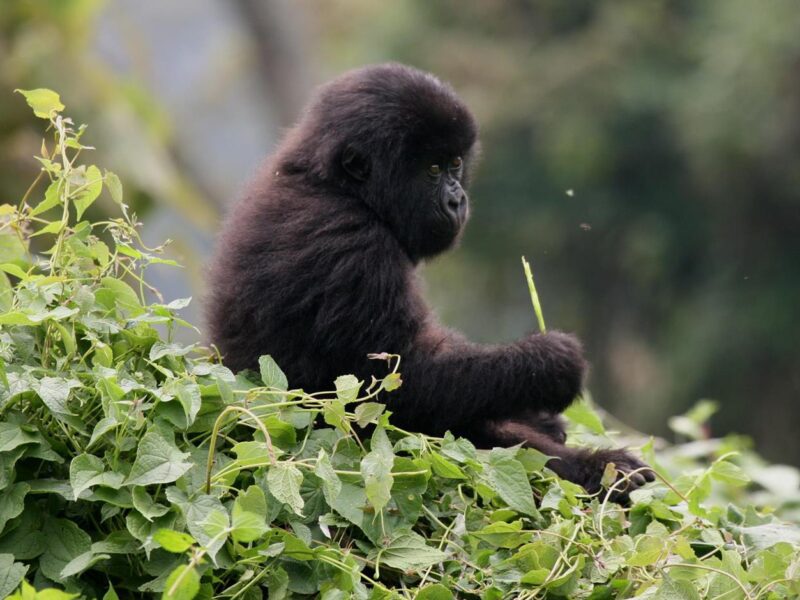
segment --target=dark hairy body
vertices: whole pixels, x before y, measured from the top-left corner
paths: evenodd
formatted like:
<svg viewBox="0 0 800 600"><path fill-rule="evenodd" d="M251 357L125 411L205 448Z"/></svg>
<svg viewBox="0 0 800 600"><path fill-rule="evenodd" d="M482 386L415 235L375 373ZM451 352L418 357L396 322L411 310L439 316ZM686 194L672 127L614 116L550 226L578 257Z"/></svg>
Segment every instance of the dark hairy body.
<svg viewBox="0 0 800 600"><path fill-rule="evenodd" d="M212 266L208 316L211 341L219 347L226 365L235 370L256 367L259 356L270 353L285 371L292 386L311 391L330 389L336 376L349 372L367 379L386 370L385 363L367 359L370 353L385 352L401 356L402 387L383 398L399 427L436 435L449 430L483 447L523 443L554 457L547 465L564 477L596 492L606 463L613 462L623 474L645 466L624 450L592 450L567 447L559 414L580 394L586 369L581 347L575 337L559 332L529 335L509 345L476 344L438 322L420 294L416 265L455 245L470 213L466 190L477 142L477 127L471 114L450 87L428 74L394 63L351 71L321 88L317 96L231 212L221 234ZM653 478L647 471L632 474L627 490Z"/></svg>

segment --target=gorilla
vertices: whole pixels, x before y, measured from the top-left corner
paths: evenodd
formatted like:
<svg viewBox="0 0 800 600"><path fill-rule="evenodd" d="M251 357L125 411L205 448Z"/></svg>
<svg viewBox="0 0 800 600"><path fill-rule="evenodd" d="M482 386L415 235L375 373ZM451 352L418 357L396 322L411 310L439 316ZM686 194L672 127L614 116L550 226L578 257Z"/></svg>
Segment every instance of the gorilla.
<svg viewBox="0 0 800 600"><path fill-rule="evenodd" d="M449 431L485 448L523 444L547 453L551 470L593 492L598 491L606 463L613 462L620 473L629 473L646 466L624 450L590 450L566 446L561 413L581 391L586 368L580 342L566 333L532 334L507 345L476 344L438 322L421 295L416 266L456 245L469 216L468 185L477 148L477 124L451 87L429 74L397 63L354 69L320 88L316 96L232 210L222 230L210 268L210 290L206 311L211 340L222 353L224 363L234 370L257 367L259 356L270 353L285 371L291 384L307 391L329 390L335 377L348 372L368 380L386 366L367 357L380 352L401 355L402 386L383 398L399 427L434 435ZM619 498L653 477L647 470L632 474Z"/></svg>

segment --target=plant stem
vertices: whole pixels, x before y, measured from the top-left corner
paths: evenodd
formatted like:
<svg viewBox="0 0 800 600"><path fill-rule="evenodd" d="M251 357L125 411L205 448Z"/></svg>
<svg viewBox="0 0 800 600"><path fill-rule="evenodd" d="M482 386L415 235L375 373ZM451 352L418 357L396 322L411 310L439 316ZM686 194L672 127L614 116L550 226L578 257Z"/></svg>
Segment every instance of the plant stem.
<svg viewBox="0 0 800 600"><path fill-rule="evenodd" d="M521 259L526 278L528 283L529 291L534 310L537 318L539 329L541 333L546 333L546 327L540 302L529 263L524 256Z"/></svg>
<svg viewBox="0 0 800 600"><path fill-rule="evenodd" d="M227 406L220 414L215 421L213 428L211 437L206 472L206 493L209 494L211 489L211 474L214 458L216 442L224 417L228 414L236 411L241 412L252 418L264 436L271 464L274 466L277 462L270 436L265 426L255 414L248 409L238 406Z"/></svg>

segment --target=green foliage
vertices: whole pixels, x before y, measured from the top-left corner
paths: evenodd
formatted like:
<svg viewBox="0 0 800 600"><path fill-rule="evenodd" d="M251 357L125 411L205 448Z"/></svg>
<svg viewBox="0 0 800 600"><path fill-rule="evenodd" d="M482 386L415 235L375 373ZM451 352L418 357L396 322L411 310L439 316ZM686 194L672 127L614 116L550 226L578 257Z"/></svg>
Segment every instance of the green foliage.
<svg viewBox="0 0 800 600"><path fill-rule="evenodd" d="M176 314L188 301L164 302L143 278L147 267L167 262L141 242L135 217L127 213L117 176L76 161L88 148L80 142L84 129L63 116L55 93L39 90L23 93L39 115L49 120L52 137L38 158L47 189L33 185L18 206L0 206L0 566L0 592L13 598L118 598L160 595L164 598L284 598L313 595L329 598L610 598L637 595L654 598L786 598L800 593L800 529L757 511L748 495L726 508L715 499L748 486L747 463L729 447L663 449L657 457L682 472L634 493L630 509L609 502L607 493L592 497L543 468L547 458L534 450L515 448L478 451L466 439L426 437L397 429L376 397L401 385L399 357L377 354L389 371L384 379L361 383L352 376L339 377L328 395L295 391L270 356L261 357L259 373L233 374L200 349L176 344L173 331L189 325ZM81 221L83 211L105 191L121 206L121 217L99 222ZM604 428L586 399L571 412L577 427L598 436ZM369 438L354 425L373 427ZM655 464L652 443L643 448Z"/></svg>

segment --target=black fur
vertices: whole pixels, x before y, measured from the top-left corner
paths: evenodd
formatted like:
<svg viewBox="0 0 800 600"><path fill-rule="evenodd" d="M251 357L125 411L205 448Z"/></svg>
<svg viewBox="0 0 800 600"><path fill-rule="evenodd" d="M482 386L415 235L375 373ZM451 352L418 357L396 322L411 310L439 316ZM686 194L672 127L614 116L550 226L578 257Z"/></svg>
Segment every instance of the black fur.
<svg viewBox="0 0 800 600"><path fill-rule="evenodd" d="M384 397L398 426L435 435L450 430L484 445L526 443L561 459L556 470L569 479L596 488L606 455L564 447L564 432L557 417L581 390L586 366L578 340L564 333L534 334L508 345L480 345L439 324L420 295L415 268L418 263L455 245L469 214L465 189L476 149L477 123L451 88L431 75L402 65L388 64L351 71L323 87L232 212L221 234L212 266L208 316L211 338L233 370L256 367L260 355L271 354L286 372L291 385L310 391L330 389L335 376L351 372L363 379L385 371L385 364L367 359L368 353L385 352L401 355L402 388ZM439 165L441 174L429 172L432 164Z"/></svg>

